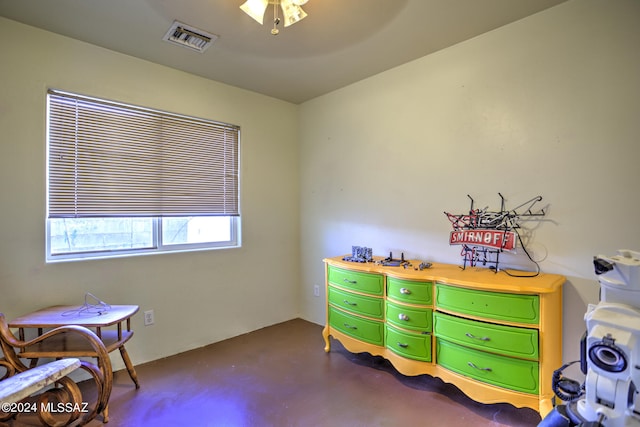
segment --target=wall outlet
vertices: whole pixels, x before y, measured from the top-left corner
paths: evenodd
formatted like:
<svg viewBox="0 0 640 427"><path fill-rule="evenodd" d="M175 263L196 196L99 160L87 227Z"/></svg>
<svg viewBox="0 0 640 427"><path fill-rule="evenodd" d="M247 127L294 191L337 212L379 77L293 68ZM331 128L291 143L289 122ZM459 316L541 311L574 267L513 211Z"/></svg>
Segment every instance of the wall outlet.
<svg viewBox="0 0 640 427"><path fill-rule="evenodd" d="M152 310L148 310L144 312L144 325L146 326L153 325L154 323L154 311Z"/></svg>
<svg viewBox="0 0 640 427"><path fill-rule="evenodd" d="M320 296L320 292L319 285L314 285L314 296L318 297Z"/></svg>

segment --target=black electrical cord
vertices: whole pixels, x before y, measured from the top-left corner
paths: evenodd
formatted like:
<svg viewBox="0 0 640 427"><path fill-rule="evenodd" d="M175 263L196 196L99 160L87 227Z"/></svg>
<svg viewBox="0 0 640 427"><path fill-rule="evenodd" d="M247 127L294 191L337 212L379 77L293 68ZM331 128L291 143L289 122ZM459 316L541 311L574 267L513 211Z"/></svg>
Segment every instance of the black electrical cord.
<svg viewBox="0 0 640 427"><path fill-rule="evenodd" d="M503 270L506 274L512 277L523 278L530 278L538 276L540 273L540 268L539 263L535 261L527 250L522 239L520 234L517 230L517 228L513 229L517 236L521 246L524 252L532 263L536 266L536 271L531 274L515 274L511 273L507 270Z"/></svg>
<svg viewBox="0 0 640 427"><path fill-rule="evenodd" d="M564 365L553 373L552 382L552 390L562 401L569 402L576 400L584 394L584 389L577 381L567 378L562 375L562 371L568 367L581 361L574 361Z"/></svg>

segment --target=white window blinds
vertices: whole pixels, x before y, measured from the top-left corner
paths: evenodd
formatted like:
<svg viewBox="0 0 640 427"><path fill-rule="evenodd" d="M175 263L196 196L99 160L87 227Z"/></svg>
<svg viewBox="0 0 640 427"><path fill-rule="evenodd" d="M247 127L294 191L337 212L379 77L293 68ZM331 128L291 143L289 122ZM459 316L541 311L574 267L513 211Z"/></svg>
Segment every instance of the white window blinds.
<svg viewBox="0 0 640 427"><path fill-rule="evenodd" d="M173 114L55 91L48 91L49 192L49 218L168 216L239 216L239 127L231 125Z"/></svg>

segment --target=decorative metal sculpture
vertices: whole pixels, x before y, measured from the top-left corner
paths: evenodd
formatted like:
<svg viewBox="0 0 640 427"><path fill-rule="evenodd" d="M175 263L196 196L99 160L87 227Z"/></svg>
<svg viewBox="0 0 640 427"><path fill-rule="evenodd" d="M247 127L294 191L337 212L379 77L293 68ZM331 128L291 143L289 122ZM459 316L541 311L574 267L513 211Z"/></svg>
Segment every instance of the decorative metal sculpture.
<svg viewBox="0 0 640 427"><path fill-rule="evenodd" d="M474 199L469 194L470 204L469 213L458 215L444 212L452 225L453 230L450 234L450 245L462 245L461 255L463 259L463 270L467 266L475 267L480 264L494 268L497 273L499 266L499 256L504 251L514 251L519 240L523 249L528 255L518 232L521 217L538 217L546 215L543 208L534 212L534 206L543 199L539 196L535 197L512 209L505 209L505 200L502 194L498 193L501 200L501 207L499 211L491 211L487 208L481 209L474 208Z"/></svg>

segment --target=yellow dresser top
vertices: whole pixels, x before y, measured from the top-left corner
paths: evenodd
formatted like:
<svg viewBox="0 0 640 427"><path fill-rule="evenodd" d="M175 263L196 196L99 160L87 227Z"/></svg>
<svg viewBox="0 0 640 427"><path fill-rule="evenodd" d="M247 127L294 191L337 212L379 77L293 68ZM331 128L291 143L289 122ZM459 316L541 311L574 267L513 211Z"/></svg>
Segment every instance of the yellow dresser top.
<svg viewBox="0 0 640 427"><path fill-rule="evenodd" d="M492 269L476 267L468 267L464 269L458 265L438 263L433 263L431 267L423 270L413 269L424 261L416 260L407 260L413 266L405 268L401 266L396 267L379 265L375 261L382 261L385 257L373 257L375 262L364 263L344 261L342 256L323 259L325 263L335 267L358 271L383 274L387 276L402 279L420 281L429 281L482 290L527 293L550 293L554 292L565 283L566 279L563 275L543 273L538 274L506 269L513 275L529 275L533 277L515 277L502 270L496 272Z"/></svg>

